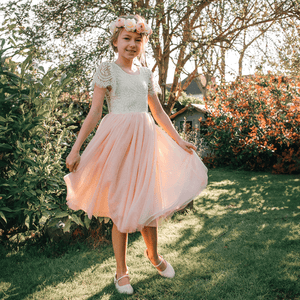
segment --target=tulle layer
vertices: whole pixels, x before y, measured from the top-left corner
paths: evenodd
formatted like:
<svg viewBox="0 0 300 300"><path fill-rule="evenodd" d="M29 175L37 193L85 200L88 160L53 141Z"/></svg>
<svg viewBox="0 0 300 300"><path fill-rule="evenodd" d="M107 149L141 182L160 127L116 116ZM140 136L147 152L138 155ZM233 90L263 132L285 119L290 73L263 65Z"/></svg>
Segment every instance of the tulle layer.
<svg viewBox="0 0 300 300"><path fill-rule="evenodd" d="M94 137L83 152L78 169L64 177L67 187L67 203L70 208L76 210L81 209L85 211L91 219L92 215L111 218L120 232L133 232L141 229L145 226L157 226L160 220L164 219L185 206L207 186L207 169L195 152L191 154L185 151L159 127L155 124L153 118L146 112L134 113L116 114L110 113L103 118Z"/></svg>

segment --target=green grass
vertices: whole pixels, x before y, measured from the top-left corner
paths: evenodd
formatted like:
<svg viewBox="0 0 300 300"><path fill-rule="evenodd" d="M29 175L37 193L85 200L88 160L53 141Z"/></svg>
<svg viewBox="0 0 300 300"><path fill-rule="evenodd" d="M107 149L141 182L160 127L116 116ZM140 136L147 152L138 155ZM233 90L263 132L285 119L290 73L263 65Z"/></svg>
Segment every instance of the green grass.
<svg viewBox="0 0 300 300"><path fill-rule="evenodd" d="M6 253L3 249L0 261L0 298L7 299L138 299L233 299L237 300L270 299L300 299L300 177L296 175L277 175L220 169L209 170L209 184L203 195L194 201L194 210L182 215L176 214L174 218L159 228L159 251L173 266L176 272L175 279L161 278L150 264L143 256L145 245L139 233L129 235L128 262L131 280L136 293L132 296L124 296L117 293L113 284L113 276L115 269L115 261L111 245L104 245L96 249L91 249L84 245L73 247L64 255L58 258L49 258L35 250L21 250L16 253Z"/></svg>

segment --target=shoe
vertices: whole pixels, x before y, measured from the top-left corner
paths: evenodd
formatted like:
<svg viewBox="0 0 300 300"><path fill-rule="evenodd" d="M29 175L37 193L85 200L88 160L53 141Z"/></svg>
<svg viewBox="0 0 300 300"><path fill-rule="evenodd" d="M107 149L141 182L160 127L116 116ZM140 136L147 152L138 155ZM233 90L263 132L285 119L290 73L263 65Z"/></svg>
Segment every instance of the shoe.
<svg viewBox="0 0 300 300"><path fill-rule="evenodd" d="M148 255L147 249L146 248L144 254L147 259L149 259L149 260L154 267L157 268L165 261L167 265L166 269L163 271L157 270L161 276L168 278L173 278L175 276L175 272L172 266L160 255L159 256L161 259L160 263L158 265L154 265L149 258Z"/></svg>
<svg viewBox="0 0 300 300"><path fill-rule="evenodd" d="M118 280L117 278L117 274L115 274L114 279L114 283L116 288L119 293L124 294L129 294L129 295L133 294L134 291L131 285L132 284L128 284L121 286L117 283L121 280L121 279L125 277L129 277L129 275L125 274L127 275L121 276Z"/></svg>

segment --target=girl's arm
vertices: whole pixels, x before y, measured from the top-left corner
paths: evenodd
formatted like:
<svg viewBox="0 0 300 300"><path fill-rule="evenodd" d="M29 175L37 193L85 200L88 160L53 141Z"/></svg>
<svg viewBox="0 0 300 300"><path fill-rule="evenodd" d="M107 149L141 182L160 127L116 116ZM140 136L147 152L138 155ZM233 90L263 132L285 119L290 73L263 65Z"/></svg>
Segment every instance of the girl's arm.
<svg viewBox="0 0 300 300"><path fill-rule="evenodd" d="M92 105L88 114L81 128L76 141L74 144L70 153L66 159L66 165L70 172L76 171L80 161L80 157L79 152L82 145L88 136L95 127L99 121L102 115L102 110L104 98L105 96L106 88L100 88L96 85L95 85L93 94Z"/></svg>
<svg viewBox="0 0 300 300"><path fill-rule="evenodd" d="M173 138L178 145L191 154L194 152L191 149L197 150L197 147L192 144L187 142L182 139L174 127L169 117L165 112L162 107L160 102L156 94L154 93L153 95L149 95L148 98L148 102L149 106L154 118L161 127L167 132L169 136Z"/></svg>

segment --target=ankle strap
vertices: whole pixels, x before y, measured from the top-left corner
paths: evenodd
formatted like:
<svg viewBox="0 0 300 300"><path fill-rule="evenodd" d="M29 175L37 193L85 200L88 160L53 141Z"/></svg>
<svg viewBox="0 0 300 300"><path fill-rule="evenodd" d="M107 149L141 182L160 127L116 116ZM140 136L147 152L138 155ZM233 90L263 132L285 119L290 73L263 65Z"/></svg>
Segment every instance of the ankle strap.
<svg viewBox="0 0 300 300"><path fill-rule="evenodd" d="M158 265L154 265L149 258L148 254L148 250L146 248L145 253L146 257L148 258L152 265L156 268L160 266L163 262L164 261L163 256L159 255L158 256L162 259Z"/></svg>
<svg viewBox="0 0 300 300"><path fill-rule="evenodd" d="M117 279L117 282L120 282L118 281L124 278L127 277L129 278L129 275L127 274L124 275Z"/></svg>
<svg viewBox="0 0 300 300"><path fill-rule="evenodd" d="M159 267L163 262L164 261L163 257L159 255L161 259L160 263L158 265L154 265L154 264L152 265L156 268Z"/></svg>

